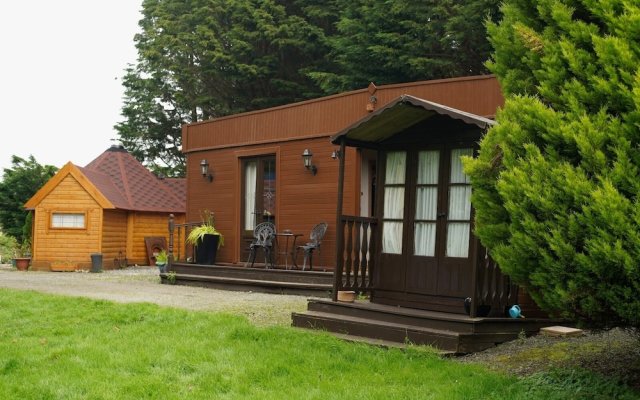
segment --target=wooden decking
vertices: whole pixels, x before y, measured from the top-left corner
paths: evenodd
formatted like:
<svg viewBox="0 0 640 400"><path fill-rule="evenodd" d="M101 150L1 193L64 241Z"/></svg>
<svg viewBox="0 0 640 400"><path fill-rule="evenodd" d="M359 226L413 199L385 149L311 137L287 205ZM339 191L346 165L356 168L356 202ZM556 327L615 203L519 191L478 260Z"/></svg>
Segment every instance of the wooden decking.
<svg viewBox="0 0 640 400"><path fill-rule="evenodd" d="M361 339L371 339L394 343L409 343L433 346L444 351L461 354L484 350L500 343L515 339L523 332L528 335L536 334L540 328L558 324L557 320L531 318L523 319L499 318L473 318L466 315L437 312L374 304L367 301L357 301L353 303L344 303L318 299L308 301L308 311L301 313L292 313L292 326L314 329L320 329L339 334L342 338Z"/></svg>
<svg viewBox="0 0 640 400"><path fill-rule="evenodd" d="M175 273L175 284L206 287L229 290L249 291L284 294L290 294L317 297L330 297L333 283L333 272L308 271L277 269L267 269L262 266L253 268L233 264L223 265L202 265L176 262L172 264L172 268ZM163 283L168 283L168 273L160 274Z"/></svg>

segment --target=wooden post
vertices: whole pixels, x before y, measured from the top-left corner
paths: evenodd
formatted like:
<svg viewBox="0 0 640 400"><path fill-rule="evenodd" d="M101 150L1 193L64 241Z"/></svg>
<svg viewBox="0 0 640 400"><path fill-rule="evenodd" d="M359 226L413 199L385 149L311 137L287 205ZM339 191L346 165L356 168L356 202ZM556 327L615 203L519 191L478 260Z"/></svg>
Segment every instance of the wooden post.
<svg viewBox="0 0 640 400"><path fill-rule="evenodd" d="M336 218L336 258L334 274L334 283L332 297L333 301L337 301L338 290L339 290L341 286L343 263L344 230L342 224L343 202L344 177L346 153L345 150L345 141L343 136L340 143L339 171Z"/></svg>
<svg viewBox="0 0 640 400"><path fill-rule="evenodd" d="M167 271L170 271L172 266L173 260L174 237L174 218L175 218L173 214L170 214L168 224L169 234L168 255L167 259L168 267Z"/></svg>
<svg viewBox="0 0 640 400"><path fill-rule="evenodd" d="M474 319L477 315L477 309L479 297L478 294L478 287L477 289L478 281L479 265L481 261L478 259L479 255L478 249L479 245L479 239L475 236L472 242L472 257L473 263L471 288L472 288L471 300L470 309L470 317Z"/></svg>

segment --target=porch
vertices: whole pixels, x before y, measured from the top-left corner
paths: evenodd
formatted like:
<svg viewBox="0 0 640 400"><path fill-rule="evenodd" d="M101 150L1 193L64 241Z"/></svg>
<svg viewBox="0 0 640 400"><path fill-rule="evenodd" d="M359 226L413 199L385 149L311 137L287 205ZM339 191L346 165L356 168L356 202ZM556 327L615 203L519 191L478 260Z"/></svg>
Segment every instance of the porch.
<svg viewBox="0 0 640 400"><path fill-rule="evenodd" d="M169 273L160 273L162 283L167 283L239 291L249 291L269 293L299 295L313 297L330 297L333 283L333 273L320 271L304 271L280 268L264 268L264 266L246 267L242 264L205 265L182 262L173 262Z"/></svg>
<svg viewBox="0 0 640 400"><path fill-rule="evenodd" d="M384 304L380 302L381 296L376 290L377 268L373 254L377 251L378 219L343 215L338 230L338 256L331 300L309 299L307 312L292 314L292 325L301 328L326 330L348 340L366 341L388 345L409 343L434 346L444 351L454 353L466 353L480 351L500 343L515 339L523 333L529 335L537 333L541 327L557 324L561 321L548 319L537 307L525 292L512 283L507 275L502 274L497 264L478 246L478 251L475 255L472 290L467 298L442 297L431 299L428 305L413 303L409 300L399 301L394 304ZM357 300L352 303L337 301L338 291L353 291L372 300ZM506 311L514 304L519 304L525 317L516 319L508 317ZM405 299L411 299L411 293L405 293Z"/></svg>
<svg viewBox="0 0 640 400"><path fill-rule="evenodd" d="M281 265L275 265L269 269L264 263L257 262L252 266L248 266L243 263L233 263L217 262L212 265L198 264L194 262L194 247L185 241L193 227L200 225L200 221L178 224L170 216L169 223L168 258L169 262L165 272L160 274L162 283L204 287L219 289L241 291L252 291L268 293L299 295L314 297L330 297L334 279L333 273L320 270L303 271L298 269L288 268L286 261Z"/></svg>
<svg viewBox="0 0 640 400"><path fill-rule="evenodd" d="M292 325L296 327L329 331L347 340L360 341L388 346L412 344L421 345L430 345L448 353L461 354L481 351L500 343L516 339L523 333L529 336L538 332L540 328L559 323L545 318L534 318L518 319L494 317L472 317L462 314L447 313L378 304L363 300L357 300L353 303L347 303L317 299L308 301L308 309L304 313L292 313Z"/></svg>

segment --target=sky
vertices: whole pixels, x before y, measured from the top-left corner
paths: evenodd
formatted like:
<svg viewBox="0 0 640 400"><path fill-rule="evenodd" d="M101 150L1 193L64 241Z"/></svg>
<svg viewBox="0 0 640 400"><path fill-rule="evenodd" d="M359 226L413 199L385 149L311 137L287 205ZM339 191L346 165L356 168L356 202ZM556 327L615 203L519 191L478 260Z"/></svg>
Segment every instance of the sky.
<svg viewBox="0 0 640 400"><path fill-rule="evenodd" d="M0 1L0 171L11 166L11 155L16 155L25 158L32 154L38 163L61 167L69 161L80 166L86 165L117 141L117 134L113 126L123 119L120 115L123 93L121 79L128 64L135 63L137 55L132 37L139 31L138 24L142 0L120 0L98 1L76 0Z"/></svg>

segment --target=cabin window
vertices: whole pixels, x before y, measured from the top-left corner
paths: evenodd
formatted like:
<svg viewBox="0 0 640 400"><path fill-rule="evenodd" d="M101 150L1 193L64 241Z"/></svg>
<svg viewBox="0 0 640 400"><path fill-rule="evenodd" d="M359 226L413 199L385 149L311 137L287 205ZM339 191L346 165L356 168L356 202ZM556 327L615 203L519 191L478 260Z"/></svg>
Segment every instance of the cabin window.
<svg viewBox="0 0 640 400"><path fill-rule="evenodd" d="M265 222L274 222L276 214L276 161L275 156L261 156L243 160L243 198L244 202L242 227L245 232L253 232L254 227L260 223Z"/></svg>
<svg viewBox="0 0 640 400"><path fill-rule="evenodd" d="M418 174L416 188L416 205L415 216L414 239L415 248L414 253L418 256L435 256L438 191L438 181L440 157L440 151L420 151L418 157Z"/></svg>
<svg viewBox="0 0 640 400"><path fill-rule="evenodd" d="M52 213L51 226L53 228L61 228L82 229L86 228L85 213L63 213L55 212Z"/></svg>
<svg viewBox="0 0 640 400"><path fill-rule="evenodd" d="M453 149L451 153L451 166L449 190L446 255L449 257L468 257L471 220L471 191L470 178L464 173L461 156L473 156L473 149L469 148L464 148L460 149Z"/></svg>
<svg viewBox="0 0 640 400"><path fill-rule="evenodd" d="M388 152L386 160L383 219L383 252L391 254L402 254L404 208L405 189L406 161L406 152Z"/></svg>
<svg viewBox="0 0 640 400"><path fill-rule="evenodd" d="M244 230L251 231L256 226L255 216L255 211L256 203L255 198L257 178L257 161L255 160L245 162L245 191Z"/></svg>

